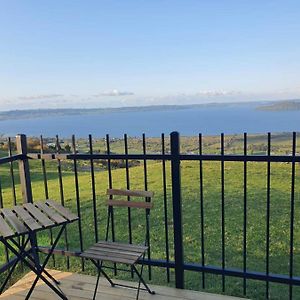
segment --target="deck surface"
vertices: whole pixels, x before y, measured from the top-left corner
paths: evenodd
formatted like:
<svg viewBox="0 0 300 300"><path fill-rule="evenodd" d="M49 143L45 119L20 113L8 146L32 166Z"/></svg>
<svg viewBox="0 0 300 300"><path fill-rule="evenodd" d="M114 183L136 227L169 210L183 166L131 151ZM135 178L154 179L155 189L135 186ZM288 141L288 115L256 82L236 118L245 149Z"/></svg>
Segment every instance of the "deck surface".
<svg viewBox="0 0 300 300"><path fill-rule="evenodd" d="M74 300L92 299L94 289L95 285L96 277L53 270L49 270L50 273L55 276L55 278L61 281L61 288L65 293L69 299ZM236 300L241 298L232 297L220 295L204 293L195 291L183 290L167 287L150 285L151 287L156 293L155 295L151 295L146 292L141 291L139 299L144 300L208 300ZM106 280L102 278L99 285L97 299L106 300L116 300L120 299L129 300L135 299L136 293L137 291L119 287L110 287ZM0 296L0 299L19 300L24 299L28 291L35 276L31 272L26 275L14 285L7 290L4 294ZM60 299L45 284L39 281L30 299L37 300L45 300ZM127 282L122 281L123 284Z"/></svg>

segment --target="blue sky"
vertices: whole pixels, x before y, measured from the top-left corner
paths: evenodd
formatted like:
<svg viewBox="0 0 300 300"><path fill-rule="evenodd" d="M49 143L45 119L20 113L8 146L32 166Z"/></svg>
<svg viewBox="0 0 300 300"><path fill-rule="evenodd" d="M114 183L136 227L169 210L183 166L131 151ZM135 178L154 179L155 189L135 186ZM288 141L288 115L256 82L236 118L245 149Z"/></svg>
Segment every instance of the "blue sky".
<svg viewBox="0 0 300 300"><path fill-rule="evenodd" d="M3 0L0 4L0 109L11 109L17 105L21 108L44 107L77 107L142 105L164 103L196 103L218 101L235 101L295 98L300 97L300 1L290 1L196 0L119 0L75 1Z"/></svg>

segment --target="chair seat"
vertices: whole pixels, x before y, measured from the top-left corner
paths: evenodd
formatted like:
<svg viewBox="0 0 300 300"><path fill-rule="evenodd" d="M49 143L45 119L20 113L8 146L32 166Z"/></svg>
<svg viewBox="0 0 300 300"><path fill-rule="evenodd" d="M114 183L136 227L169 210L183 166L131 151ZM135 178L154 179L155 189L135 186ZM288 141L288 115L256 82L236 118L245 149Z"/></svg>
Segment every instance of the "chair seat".
<svg viewBox="0 0 300 300"><path fill-rule="evenodd" d="M104 261L108 261L116 263L122 263L131 265L135 264L140 257L144 254L148 247L139 245L120 243L118 242L100 241L91 247L80 254L81 257L95 260Z"/></svg>

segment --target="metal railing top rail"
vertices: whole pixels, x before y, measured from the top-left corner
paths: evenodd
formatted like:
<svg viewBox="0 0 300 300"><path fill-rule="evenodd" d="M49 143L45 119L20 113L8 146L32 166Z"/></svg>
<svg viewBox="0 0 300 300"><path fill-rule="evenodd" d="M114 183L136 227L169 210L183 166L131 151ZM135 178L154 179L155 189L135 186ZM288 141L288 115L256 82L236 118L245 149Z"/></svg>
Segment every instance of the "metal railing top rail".
<svg viewBox="0 0 300 300"><path fill-rule="evenodd" d="M26 157L26 155L20 154L15 154L15 155L3 157L0 158L0 165L3 164L4 164L16 161L25 159Z"/></svg>
<svg viewBox="0 0 300 300"><path fill-rule="evenodd" d="M173 156L172 154L89 154L81 153L71 154L49 153L44 154L36 153L28 153L27 156L29 159L58 160L85 160L110 159L114 159L149 160L171 160ZM300 155L250 155L214 154L179 154L179 159L183 160L200 161L198 160L207 161L249 162L300 162Z"/></svg>

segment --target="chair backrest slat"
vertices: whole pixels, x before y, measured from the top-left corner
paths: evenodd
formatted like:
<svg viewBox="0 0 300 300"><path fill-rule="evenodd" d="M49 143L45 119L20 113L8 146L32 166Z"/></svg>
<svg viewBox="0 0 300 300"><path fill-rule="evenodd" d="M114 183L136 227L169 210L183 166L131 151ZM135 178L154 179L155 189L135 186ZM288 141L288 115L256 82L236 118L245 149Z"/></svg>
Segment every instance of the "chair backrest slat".
<svg viewBox="0 0 300 300"><path fill-rule="evenodd" d="M153 197L154 193L149 191L131 190L111 189L107 189L107 195L111 198L107 201L107 205L111 207L113 206L126 207L134 208L151 209L153 208L153 203L151 203L151 198ZM128 201L127 197L130 197L145 198L145 201ZM113 196L124 196L124 199L112 199Z"/></svg>
<svg viewBox="0 0 300 300"><path fill-rule="evenodd" d="M120 200L108 200L107 203L107 205L112 206L126 207L139 208L149 209L153 208L153 203L145 202L130 201Z"/></svg>
<svg viewBox="0 0 300 300"><path fill-rule="evenodd" d="M107 195L113 196L115 195L124 196L139 197L152 198L154 195L154 193L150 191L134 190L116 189L108 189L107 191Z"/></svg>

